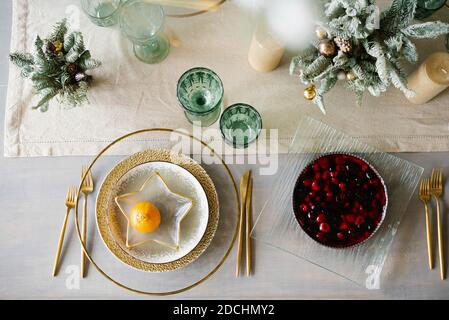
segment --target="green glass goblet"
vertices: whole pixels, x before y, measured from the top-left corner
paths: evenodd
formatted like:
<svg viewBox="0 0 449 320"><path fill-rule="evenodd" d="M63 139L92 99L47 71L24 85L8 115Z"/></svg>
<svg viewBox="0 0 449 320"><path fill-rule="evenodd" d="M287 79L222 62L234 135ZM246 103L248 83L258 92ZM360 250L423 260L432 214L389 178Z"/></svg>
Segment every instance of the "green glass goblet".
<svg viewBox="0 0 449 320"><path fill-rule="evenodd" d="M227 108L223 113L220 120L220 129L224 139L235 148L246 148L259 137L262 127L262 119L258 111L250 105L241 103L237 103Z"/></svg>
<svg viewBox="0 0 449 320"><path fill-rule="evenodd" d="M418 0L415 14L415 18L419 20L423 20L429 17L444 6L446 2L446 0Z"/></svg>
<svg viewBox="0 0 449 320"><path fill-rule="evenodd" d="M118 16L120 9L121 4L121 0L81 0L81 5L83 10L92 22L98 26L103 27L109 27L117 24L118 20Z"/></svg>
<svg viewBox="0 0 449 320"><path fill-rule="evenodd" d="M223 85L221 80L216 73L209 69L199 67L188 70L182 75L178 81L177 90L177 96L180 103L184 110L186 117L191 123L205 127L209 126L216 122L220 116L224 91Z"/></svg>
<svg viewBox="0 0 449 320"><path fill-rule="evenodd" d="M417 2L417 6L428 10L437 10L443 7L447 1L448 0L418 0Z"/></svg>
<svg viewBox="0 0 449 320"><path fill-rule="evenodd" d="M123 33L133 44L135 56L144 63L153 64L159 63L167 57L170 49L170 44L167 38L163 33L163 29L165 17L162 6L151 4L142 0L128 0L123 4L120 15L120 27Z"/></svg>

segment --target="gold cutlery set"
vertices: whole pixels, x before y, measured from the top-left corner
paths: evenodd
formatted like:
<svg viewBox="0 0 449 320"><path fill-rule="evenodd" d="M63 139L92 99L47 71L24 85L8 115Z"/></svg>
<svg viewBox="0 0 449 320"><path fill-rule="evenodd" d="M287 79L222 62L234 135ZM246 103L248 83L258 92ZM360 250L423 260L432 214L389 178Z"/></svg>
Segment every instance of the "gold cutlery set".
<svg viewBox="0 0 449 320"><path fill-rule="evenodd" d="M441 170L437 169L433 169L430 178L424 179L421 181L419 189L419 198L424 204L425 210L427 243L429 268L433 270L433 238L432 233L431 218L429 210L429 204L433 196L436 204L437 218L437 229L438 247L440 267L440 276L443 281L445 278L445 264L443 232L443 220L442 211L440 205L440 198L443 193L443 175Z"/></svg>
<svg viewBox="0 0 449 320"><path fill-rule="evenodd" d="M56 276L58 272L58 267L60 258L66 230L68 218L70 213L72 209L74 209L78 200L78 192L77 187L70 187L66 197L65 203L67 208L60 234L56 255L53 268L53 276ZM82 183L81 187L81 191L84 195L83 214L81 223L82 227L81 231L81 235L83 243L86 244L87 222L87 204L88 194L93 193L94 187L93 178L91 172L87 167L82 167L81 177ZM80 274L83 279L85 276L85 263L86 265L84 249L81 247L81 269Z"/></svg>
<svg viewBox="0 0 449 320"><path fill-rule="evenodd" d="M253 184L252 182L251 171L246 171L240 181L240 208L239 231L238 246L236 268L236 276L238 277L240 274L242 259L243 243L245 240L246 266L246 276L250 276L251 272L251 241L250 237L251 227L251 217L252 195L252 190Z"/></svg>

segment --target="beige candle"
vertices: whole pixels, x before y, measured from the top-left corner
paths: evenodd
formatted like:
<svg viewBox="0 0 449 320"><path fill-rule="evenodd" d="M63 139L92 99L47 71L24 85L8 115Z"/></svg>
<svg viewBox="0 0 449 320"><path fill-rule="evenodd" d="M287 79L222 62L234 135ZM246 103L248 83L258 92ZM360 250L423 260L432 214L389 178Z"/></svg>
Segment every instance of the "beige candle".
<svg viewBox="0 0 449 320"><path fill-rule="evenodd" d="M249 62L253 69L260 72L266 72L271 71L277 68L285 51L283 46L262 26L258 26L254 32L251 44L249 51L248 58Z"/></svg>
<svg viewBox="0 0 449 320"><path fill-rule="evenodd" d="M431 55L427 58L419 68L408 77L408 86L411 90L415 91L416 95L408 100L415 104L423 104L429 101L443 91L449 86L449 53L443 52L439 52Z"/></svg>

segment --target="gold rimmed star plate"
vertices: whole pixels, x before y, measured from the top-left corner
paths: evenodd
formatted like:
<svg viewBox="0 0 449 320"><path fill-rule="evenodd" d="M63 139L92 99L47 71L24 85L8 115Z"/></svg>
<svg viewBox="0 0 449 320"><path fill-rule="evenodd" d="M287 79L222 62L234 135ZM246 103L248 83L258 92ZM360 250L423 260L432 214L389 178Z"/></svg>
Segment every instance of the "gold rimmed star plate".
<svg viewBox="0 0 449 320"><path fill-rule="evenodd" d="M166 150L148 150L130 156L114 167L106 177L100 189L97 200L97 220L101 237L108 248L119 260L134 268L146 271L158 272L174 270L183 267L198 258L211 242L218 224L218 197L213 182L201 166L187 156L176 154L172 154ZM156 231L146 234L138 232L131 227L129 221L129 214L135 204L144 201L153 202L160 210L161 222L159 227Z"/></svg>

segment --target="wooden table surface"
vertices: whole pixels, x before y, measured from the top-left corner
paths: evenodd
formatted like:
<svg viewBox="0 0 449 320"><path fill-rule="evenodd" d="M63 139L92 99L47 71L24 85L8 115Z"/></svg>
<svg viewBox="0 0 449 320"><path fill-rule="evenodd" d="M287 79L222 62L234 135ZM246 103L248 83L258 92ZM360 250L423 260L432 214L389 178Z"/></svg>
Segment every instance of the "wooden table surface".
<svg viewBox="0 0 449 320"><path fill-rule="evenodd" d="M65 209L63 201L67 187L77 181L81 164L88 162L91 158L81 157L7 159L0 155L0 299L25 298L56 299L110 299L114 298L137 299L146 297L127 292L106 281L101 275L91 268L87 278L81 281L79 288L68 285L68 267L79 265L79 248L72 222L69 226L62 269L58 278L51 277L52 264L60 227ZM274 248L255 242L256 270L254 277L235 279L234 274L235 250L222 268L207 282L192 290L174 297L190 299L347 299L449 299L449 280L439 281L439 270L428 271L423 208L417 197L413 197L396 237L381 279L382 290L369 290L359 287L327 271ZM8 73L8 61L11 15L11 0L0 1L0 39L3 44L0 48L0 104L5 107ZM449 153L416 153L397 155L426 168L427 174L433 166L443 167L445 174L449 176ZM259 212L274 180L274 176L255 176L254 213ZM448 194L444 197L445 221L446 255L449 261L448 216ZM232 170L237 177L247 168L257 169L257 166L233 165ZM0 113L0 122L3 126L4 109ZM0 135L0 145L3 145L3 135Z"/></svg>

